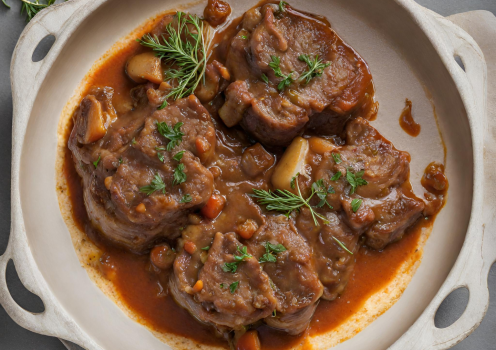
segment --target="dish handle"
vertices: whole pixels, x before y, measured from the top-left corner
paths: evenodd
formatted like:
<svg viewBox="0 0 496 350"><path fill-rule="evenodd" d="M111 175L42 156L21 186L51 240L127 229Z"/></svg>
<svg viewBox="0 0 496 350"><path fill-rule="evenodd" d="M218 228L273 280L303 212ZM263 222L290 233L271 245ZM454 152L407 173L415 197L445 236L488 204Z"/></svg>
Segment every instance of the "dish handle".
<svg viewBox="0 0 496 350"><path fill-rule="evenodd" d="M483 52L474 39L462 29L459 25L472 34L475 27L479 34L485 33L478 38L486 39L483 46L485 54L492 53L493 57L488 58L488 65L493 67L493 76L489 76L490 87L494 87L492 94L496 89L496 42L489 42L496 34L496 17L487 11L476 11L455 15L445 18L429 10L422 8L428 17L436 23L431 23L443 37L445 56L452 61L446 64L462 94L470 100L466 105L467 111L477 120L471 120L472 135L482 135L474 140L474 165L480 164L475 172L481 174L475 179L474 190L474 206L466 240L455 266L435 298L417 321L391 348L415 350L432 349L448 349L463 340L478 327L485 315L489 304L488 277L489 270L496 259L496 215L493 202L496 195L496 162L496 142L494 130L496 130L496 98L489 99L486 107L487 85L487 70ZM451 325L445 328L437 328L434 323L434 317L442 301L452 292L461 287L469 289L469 300L465 310L461 317ZM461 61L462 66L454 62L458 57ZM486 108L489 112L491 117L487 119Z"/></svg>
<svg viewBox="0 0 496 350"><path fill-rule="evenodd" d="M0 258L0 304L15 322L28 330L42 334L66 339L90 349L100 349L100 347L91 341L54 298L40 272L30 250L25 230L20 199L19 179L22 142L13 142L12 157L12 175L11 190L12 220L9 241L5 252ZM46 8L33 18L23 31L12 56L11 75L14 115L13 124L13 139L24 139L26 128L36 95L44 78L48 72L50 56L57 56L63 43L67 38L64 30L72 15L88 2L84 0L74 0ZM20 279L24 286L31 292L39 296L43 302L45 310L40 313L32 313L19 306L12 297L9 291L6 279L6 271L8 262L13 261ZM56 40L45 58L38 62L32 60L34 50L43 39L50 35L55 36Z"/></svg>

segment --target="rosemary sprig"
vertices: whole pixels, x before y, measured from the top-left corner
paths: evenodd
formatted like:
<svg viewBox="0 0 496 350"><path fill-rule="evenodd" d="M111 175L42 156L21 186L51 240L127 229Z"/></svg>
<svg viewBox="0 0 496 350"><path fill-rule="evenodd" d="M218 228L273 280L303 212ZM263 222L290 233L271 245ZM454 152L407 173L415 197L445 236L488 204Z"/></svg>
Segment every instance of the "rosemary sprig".
<svg viewBox="0 0 496 350"><path fill-rule="evenodd" d="M323 215L315 212L314 208L310 205L310 201L316 193L314 186L312 186L312 191L310 195L307 199L304 199L301 193L299 186L297 179L295 182L297 188L298 196L287 190L278 189L273 192L264 190L253 189L254 194L249 195L257 199L259 204L265 205L267 210L271 211L272 210L286 213L288 217L293 210L298 210L302 207L306 207L310 210L315 226L319 226L317 218L320 218L325 224L329 223Z"/></svg>
<svg viewBox="0 0 496 350"><path fill-rule="evenodd" d="M26 13L28 22L39 12L45 8L54 4L56 0L48 0L47 3L40 3L39 0L31 1L25 0L21 0L22 4L21 9L21 14ZM10 9L11 7L7 4L6 0L2 0L2 2L6 7Z"/></svg>
<svg viewBox="0 0 496 350"><path fill-rule="evenodd" d="M192 15L188 15L182 12L177 12L177 29L171 23L167 25L166 30L167 37L164 35L161 36L163 45L157 36L152 36L148 34L137 40L140 44L153 50L156 55L172 66L177 66L177 69L172 68L166 71L166 75L173 87L169 94L165 98L162 108L167 105L167 99L172 98L175 100L194 93L197 87L204 78L205 71L208 58L207 54L211 39L209 27L204 25L203 21L199 17ZM188 25L194 26L193 33L188 26Z"/></svg>
<svg viewBox="0 0 496 350"><path fill-rule="evenodd" d="M310 81L310 80L323 74L324 69L330 65L330 61L324 64L322 60L319 59L317 54L313 60L307 55L301 55L297 58L301 61L306 63L308 67L308 70L304 71L300 78L301 81L306 80L307 85Z"/></svg>
<svg viewBox="0 0 496 350"><path fill-rule="evenodd" d="M353 251L352 253L340 240L333 236L332 237L341 247L342 248L347 252L352 255L353 255Z"/></svg>

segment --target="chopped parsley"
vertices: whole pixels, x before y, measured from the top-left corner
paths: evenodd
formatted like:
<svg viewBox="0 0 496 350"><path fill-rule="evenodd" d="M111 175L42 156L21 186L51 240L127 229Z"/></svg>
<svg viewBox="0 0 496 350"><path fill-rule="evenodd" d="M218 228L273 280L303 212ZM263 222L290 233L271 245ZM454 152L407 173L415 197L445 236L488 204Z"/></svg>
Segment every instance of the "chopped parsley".
<svg viewBox="0 0 496 350"><path fill-rule="evenodd" d="M119 164L122 164L123 163L123 159L121 156L119 159Z"/></svg>
<svg viewBox="0 0 496 350"><path fill-rule="evenodd" d="M323 179L319 179L321 180L318 180L312 184L312 188L315 192L315 193L320 200L320 202L315 206L319 208L320 208L327 204L330 209L334 209L333 208L327 201L327 195L335 193L335 191L331 185L327 189Z"/></svg>
<svg viewBox="0 0 496 350"><path fill-rule="evenodd" d="M282 91L287 87L293 82L292 76L291 76L293 72L292 72L288 75L284 75L281 70L280 65L280 58L276 56L271 56L271 62L269 63L269 67L273 69L275 76L283 79L278 85L277 87L279 91Z"/></svg>
<svg viewBox="0 0 496 350"><path fill-rule="evenodd" d="M206 247L201 248L201 250L208 251L210 248L210 246L206 246Z"/></svg>
<svg viewBox="0 0 496 350"><path fill-rule="evenodd" d="M153 180L151 181L150 185L145 186L140 188L140 191L146 194L146 195L150 195L155 192L158 191L162 191L163 194L165 194L165 187L166 187L164 182L158 173L156 173Z"/></svg>
<svg viewBox="0 0 496 350"><path fill-rule="evenodd" d="M96 170L96 167L97 169L99 163L101 159L101 155L100 154L97 160L93 162L93 164Z"/></svg>
<svg viewBox="0 0 496 350"><path fill-rule="evenodd" d="M341 171L339 171L333 175L331 179L331 181L335 181L339 180L342 175Z"/></svg>
<svg viewBox="0 0 496 350"><path fill-rule="evenodd" d="M184 133L179 130L185 124L181 122L175 123L174 127L170 127L167 123L163 122L157 122L156 124L158 132L164 137L169 140L169 142L166 147L167 151L171 151L175 147L181 143Z"/></svg>
<svg viewBox="0 0 496 350"><path fill-rule="evenodd" d="M246 259L252 257L252 255L248 254L247 251L247 247L245 246L244 245L241 249L239 245L236 250L242 255L233 255L233 256L235 260L234 262L226 263L222 266L222 270L225 272L229 272L234 273L236 272L239 264Z"/></svg>
<svg viewBox="0 0 496 350"><path fill-rule="evenodd" d="M175 154L173 158L175 160L179 162L179 160L180 162L182 158L185 151L183 151L185 150L181 151Z"/></svg>
<svg viewBox="0 0 496 350"><path fill-rule="evenodd" d="M364 200L360 199L354 198L351 203L351 207L354 213L356 213L359 209L363 201Z"/></svg>
<svg viewBox="0 0 496 350"><path fill-rule="evenodd" d="M280 1L279 4L279 10L281 13L285 12L285 8L288 4L288 3L284 1Z"/></svg>
<svg viewBox="0 0 496 350"><path fill-rule="evenodd" d="M231 283L229 287L231 295L232 293L233 295L238 287L239 283L239 282L240 281L236 281L236 282Z"/></svg>
<svg viewBox="0 0 496 350"><path fill-rule="evenodd" d="M159 152L157 152L157 156L158 158L161 162L165 162L165 158L163 153Z"/></svg>
<svg viewBox="0 0 496 350"><path fill-rule="evenodd" d="M301 81L306 80L307 85L310 81L310 80L323 74L324 69L330 65L330 61L324 64L322 60L319 59L317 54L313 60L307 55L301 55L297 58L301 61L306 63L309 69L304 71L300 78Z"/></svg>
<svg viewBox="0 0 496 350"><path fill-rule="evenodd" d="M134 137L133 138L131 142L132 145L136 144L136 141Z"/></svg>
<svg viewBox="0 0 496 350"><path fill-rule="evenodd" d="M336 164L338 164L342 163L341 156L339 153L332 153L332 156Z"/></svg>
<svg viewBox="0 0 496 350"><path fill-rule="evenodd" d="M353 168L349 168L347 169L346 178L347 180L351 186L350 193L351 194L355 193L357 187L366 185L369 183L361 177L364 175L364 170L362 170L354 174L351 172Z"/></svg>
<svg viewBox="0 0 496 350"><path fill-rule="evenodd" d="M221 289L225 288L224 287L224 283L221 283L220 286Z"/></svg>
<svg viewBox="0 0 496 350"><path fill-rule="evenodd" d="M266 253L259 259L259 263L272 262L276 262L277 260L275 254L283 252L287 250L282 244L272 244L269 242L265 242L264 244L266 251Z"/></svg>
<svg viewBox="0 0 496 350"><path fill-rule="evenodd" d="M192 198L190 194L186 194L181 198L180 203L188 203L192 201Z"/></svg>
<svg viewBox="0 0 496 350"><path fill-rule="evenodd" d="M245 40L247 39L247 36L246 35L242 35L241 38Z"/></svg>
<svg viewBox="0 0 496 350"><path fill-rule="evenodd" d="M185 172L184 173L185 165L182 163L178 165L174 171L173 176L173 185L178 185L186 181L187 180L187 176Z"/></svg>

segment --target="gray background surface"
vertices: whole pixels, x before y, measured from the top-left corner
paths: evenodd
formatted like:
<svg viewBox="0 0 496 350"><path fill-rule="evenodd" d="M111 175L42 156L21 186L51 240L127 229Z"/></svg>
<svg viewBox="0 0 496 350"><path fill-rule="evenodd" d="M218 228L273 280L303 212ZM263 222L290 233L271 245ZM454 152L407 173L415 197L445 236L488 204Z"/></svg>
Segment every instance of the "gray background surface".
<svg viewBox="0 0 496 350"><path fill-rule="evenodd" d="M10 11L0 3L0 256L4 252L7 245L10 228L10 169L12 113L12 105L9 74L11 57L16 43L26 23L24 15L20 15L20 0L6 0L12 5ZM40 350L65 350L63 344L56 338L39 335L26 330L15 324L0 305L0 350L23 350L27 349ZM489 282L491 293L491 304L484 320L477 330L453 349L487 350L496 349L496 264L489 273ZM457 13L475 10L488 10L496 14L496 0L417 0L420 4L445 16ZM435 322L438 327L445 327L453 323L463 312L468 300L468 290L461 289L454 292L444 301L439 310ZM40 312L44 309L41 300L26 290L18 279L14 266L10 262L7 272L7 279L10 291L16 301L23 307L32 312Z"/></svg>

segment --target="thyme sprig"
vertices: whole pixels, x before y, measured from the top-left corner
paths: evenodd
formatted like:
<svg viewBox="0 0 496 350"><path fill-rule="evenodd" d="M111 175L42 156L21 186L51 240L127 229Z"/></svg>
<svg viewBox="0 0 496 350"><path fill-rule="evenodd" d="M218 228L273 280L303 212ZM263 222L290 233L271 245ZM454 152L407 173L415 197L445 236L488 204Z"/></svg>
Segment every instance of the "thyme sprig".
<svg viewBox="0 0 496 350"><path fill-rule="evenodd" d="M162 191L163 194L165 194L165 184L159 173L156 173L153 179L149 185L140 188L139 190L147 195L151 195L153 193L157 191Z"/></svg>
<svg viewBox="0 0 496 350"><path fill-rule="evenodd" d="M301 81L306 80L307 85L313 78L321 76L326 68L330 65L330 62L325 63L321 60L319 60L319 56L317 54L313 60L307 55L301 55L297 58L301 61L307 63L308 69L304 71L300 78Z"/></svg>
<svg viewBox="0 0 496 350"><path fill-rule="evenodd" d="M210 27L203 22L199 17L192 15L188 15L182 12L177 12L176 16L177 20L177 28L171 23L166 26L166 35L161 35L162 44L158 36L147 34L137 40L141 45L151 48L160 59L164 60L164 62L178 68L171 68L165 72L168 79L173 87L166 97L163 106L167 105L167 99L172 98L175 100L193 94L195 90L204 78L208 58L207 55L212 38ZM189 25L193 27L192 31Z"/></svg>
<svg viewBox="0 0 496 350"><path fill-rule="evenodd" d="M259 204L265 205L267 210L283 212L288 216L295 210L299 211L299 208L306 207L310 210L315 226L319 226L318 217L326 224L330 222L322 215L316 212L310 204L310 201L316 193L314 186L312 187L310 196L306 199L303 198L299 186L297 179L295 182L298 194L295 194L287 190L278 189L273 192L269 190L268 191L264 190L253 189L254 194L251 194L252 197L257 199Z"/></svg>
<svg viewBox="0 0 496 350"><path fill-rule="evenodd" d="M271 56L271 62L269 63L269 67L272 68L276 77L283 78L280 82L277 87L279 91L282 91L287 87L293 82L292 75L293 71L288 75L284 75L281 70L280 65L280 58L276 56Z"/></svg>

